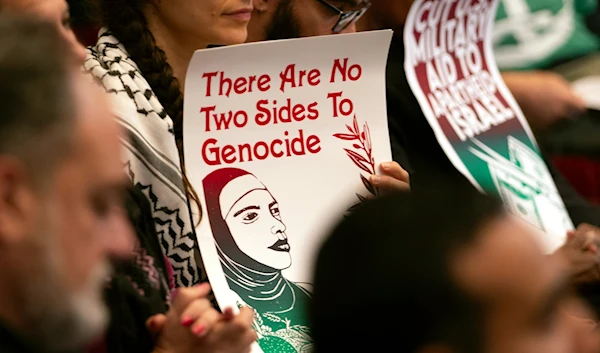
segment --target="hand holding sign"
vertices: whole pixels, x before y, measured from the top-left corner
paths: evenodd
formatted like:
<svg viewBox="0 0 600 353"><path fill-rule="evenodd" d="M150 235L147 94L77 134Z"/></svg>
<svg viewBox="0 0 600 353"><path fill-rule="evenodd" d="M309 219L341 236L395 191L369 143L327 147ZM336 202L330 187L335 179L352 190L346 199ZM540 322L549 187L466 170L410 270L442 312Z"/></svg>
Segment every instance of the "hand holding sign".
<svg viewBox="0 0 600 353"><path fill-rule="evenodd" d="M557 251L557 255L563 257L567 263L569 273L571 273L575 283L590 283L600 281L600 255L598 251L600 244L600 228L587 224L582 224L575 230L567 234L567 242Z"/></svg>
<svg viewBox="0 0 600 353"><path fill-rule="evenodd" d="M394 162L386 162L381 164L381 168L383 171L384 175L372 175L370 180L374 186L390 191L405 191L410 190L410 177L408 172L401 167L398 163Z"/></svg>

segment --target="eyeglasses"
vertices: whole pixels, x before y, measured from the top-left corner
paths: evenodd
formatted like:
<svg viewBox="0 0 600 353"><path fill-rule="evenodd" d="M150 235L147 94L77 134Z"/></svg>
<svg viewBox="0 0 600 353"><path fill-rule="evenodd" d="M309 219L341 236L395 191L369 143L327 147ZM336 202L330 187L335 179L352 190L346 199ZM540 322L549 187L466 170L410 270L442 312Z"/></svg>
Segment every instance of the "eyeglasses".
<svg viewBox="0 0 600 353"><path fill-rule="evenodd" d="M357 21L368 9L371 5L371 2L368 0L363 1L361 8L351 11L346 12L324 0L316 0L318 1L339 15L338 21L334 26L332 30L335 33L339 33L345 29L351 24ZM396 0L389 0L394 1Z"/></svg>

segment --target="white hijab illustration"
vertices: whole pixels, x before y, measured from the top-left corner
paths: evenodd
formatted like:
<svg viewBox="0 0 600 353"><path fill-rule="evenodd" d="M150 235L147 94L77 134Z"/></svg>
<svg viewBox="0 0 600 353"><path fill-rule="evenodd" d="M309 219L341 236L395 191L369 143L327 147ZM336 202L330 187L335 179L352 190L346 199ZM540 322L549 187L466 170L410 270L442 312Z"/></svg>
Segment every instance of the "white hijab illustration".
<svg viewBox="0 0 600 353"><path fill-rule="evenodd" d="M310 292L285 278L281 271L291 266L290 246L286 233L286 227L281 218L278 202L264 185L255 176L244 170L236 168L223 168L210 173L203 181L204 192L208 216L220 261L229 286L244 302L256 311L255 327L259 335L259 345L264 352L310 352L312 348L312 340L309 333L306 309L310 299Z"/></svg>

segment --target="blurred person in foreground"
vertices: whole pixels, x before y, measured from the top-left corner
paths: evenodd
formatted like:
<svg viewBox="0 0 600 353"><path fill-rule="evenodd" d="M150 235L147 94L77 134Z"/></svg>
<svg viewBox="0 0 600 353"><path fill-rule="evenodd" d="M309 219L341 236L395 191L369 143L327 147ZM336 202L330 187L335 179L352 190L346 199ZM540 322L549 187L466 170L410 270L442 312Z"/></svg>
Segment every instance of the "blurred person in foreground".
<svg viewBox="0 0 600 353"><path fill-rule="evenodd" d="M496 199L468 190L461 191L450 185L425 194L403 193L369 201L335 227L319 253L317 259L311 315L316 352L383 351L389 352L466 353L540 353L598 353L600 342L591 322L573 317L574 312L583 317L590 315L586 308L571 292L568 270L560 256L544 256L528 225L507 214ZM341 296L339 288L347 287L348 283L358 283ZM375 306L366 316L360 310Z"/></svg>
<svg viewBox="0 0 600 353"><path fill-rule="evenodd" d="M0 352L59 352L76 351L101 336L108 322L108 310L103 302L102 291L111 274L110 263L118 263L129 257L133 250L132 232L123 207L123 196L127 181L120 162L120 129L112 118L103 94L89 82L65 56L68 44L60 35L53 24L2 16L0 21L0 98L3 111L0 124L0 266ZM214 309L206 298L211 286L204 285L179 291L169 312L153 317L149 325L155 340L154 353L215 352L246 352L255 338L250 326L253 317L251 310L236 316L230 310L222 314ZM200 325L204 328L202 333L194 331Z"/></svg>
<svg viewBox="0 0 600 353"><path fill-rule="evenodd" d="M119 160L118 130L105 109L105 103L76 70L64 61L65 43L52 25L1 16L0 21L0 96L2 111L0 118L0 297L0 352L67 351L79 348L101 334L109 318L102 299L102 290L110 271L109 259L122 257L129 253L131 245L131 231L121 207L120 196L124 181Z"/></svg>

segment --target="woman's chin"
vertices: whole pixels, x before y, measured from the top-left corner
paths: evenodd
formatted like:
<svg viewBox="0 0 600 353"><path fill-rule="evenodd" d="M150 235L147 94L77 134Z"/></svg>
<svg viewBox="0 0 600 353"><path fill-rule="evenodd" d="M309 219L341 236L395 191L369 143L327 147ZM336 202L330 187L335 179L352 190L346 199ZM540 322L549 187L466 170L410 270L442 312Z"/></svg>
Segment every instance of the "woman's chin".
<svg viewBox="0 0 600 353"><path fill-rule="evenodd" d="M227 45L233 45L245 43L247 38L248 33L246 28L244 25L243 29L230 30L223 34L219 39L218 43L212 43L210 44Z"/></svg>
<svg viewBox="0 0 600 353"><path fill-rule="evenodd" d="M284 270L290 267L292 263L290 254L287 252L283 252L275 256L272 256L271 263L266 265L273 268L277 270Z"/></svg>

